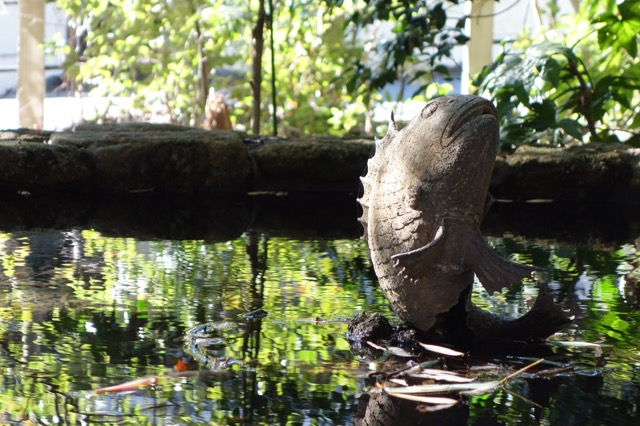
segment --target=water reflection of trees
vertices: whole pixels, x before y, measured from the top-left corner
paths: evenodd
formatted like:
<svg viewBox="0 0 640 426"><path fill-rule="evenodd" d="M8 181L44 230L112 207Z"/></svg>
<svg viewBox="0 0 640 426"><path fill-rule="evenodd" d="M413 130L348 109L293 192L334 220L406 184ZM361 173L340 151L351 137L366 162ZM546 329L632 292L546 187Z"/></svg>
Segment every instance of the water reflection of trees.
<svg viewBox="0 0 640 426"><path fill-rule="evenodd" d="M267 267L267 236L261 236L251 230L248 234L246 250L249 259L251 271L251 278L249 282L249 309L252 313L263 308L264 292L264 277ZM241 375L244 399L242 399L243 410L245 417L242 422L253 423L253 412L258 406L258 383L255 365L243 371ZM260 348L260 342L262 319L259 315L247 319L244 325L245 330L243 335L242 354L242 359L254 360L258 359Z"/></svg>
<svg viewBox="0 0 640 426"><path fill-rule="evenodd" d="M326 418L335 423L353 421L356 391L367 388L353 376L359 367L345 342L343 321L363 306L385 311L386 303L377 289L363 244L354 240L289 240L254 232L229 242L209 243L198 241L141 241L123 238L108 238L91 231L71 231L31 240L28 235L0 235L0 281L3 298L0 320L0 358L3 362L0 405L4 404L14 420L30 409L47 422L55 416L75 423L80 413L97 413L100 404L110 406L113 413L147 413L129 419L136 422L150 422L149 413L169 418L197 405L218 421L285 423L307 418ZM640 344L640 320L632 302L632 287L619 288L619 277L633 275L633 271L619 270L621 264L637 265L638 257L627 248L614 251L554 244L524 243L516 239L493 239L494 248L507 254L515 253L537 265L549 266L551 278L558 283L557 298L583 312L579 328L567 337L613 344L600 352L557 350L560 355L593 367L601 381L577 377L562 380L551 390L530 383L518 390L526 397L537 401L548 411L538 415L548 419L568 409L615 409L622 413L638 402L636 349ZM182 338L193 325L225 321L234 325L219 332L225 345L214 355L236 359L234 378L201 380L137 392L132 396L113 396L99 400L84 398L88 390L148 375L165 375L185 354ZM532 411L501 393L489 399L473 398L462 415L473 419L488 413L503 421L515 420ZM574 298L575 285L581 275L595 277L585 301ZM244 318L245 314L262 308L270 314L265 318ZM585 392L572 399L571 387L585 385ZM535 394L553 395L550 403ZM517 293L504 300L518 303ZM16 394L24 399L20 406L15 401ZM413 410L413 403L401 410Z"/></svg>

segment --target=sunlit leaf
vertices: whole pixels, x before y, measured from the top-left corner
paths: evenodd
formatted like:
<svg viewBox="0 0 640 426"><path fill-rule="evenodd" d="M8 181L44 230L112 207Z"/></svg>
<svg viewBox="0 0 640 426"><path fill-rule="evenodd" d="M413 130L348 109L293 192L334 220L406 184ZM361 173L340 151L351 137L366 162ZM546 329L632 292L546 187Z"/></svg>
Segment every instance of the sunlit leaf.
<svg viewBox="0 0 640 426"><path fill-rule="evenodd" d="M442 405L446 405L451 406L457 404L457 400L451 398L422 396L417 395L397 393L387 390L387 393L395 397L413 401L417 402L421 402L427 404Z"/></svg>
<svg viewBox="0 0 640 426"><path fill-rule="evenodd" d="M382 351L386 351L386 347L379 345L371 341L367 341L367 344L374 348Z"/></svg>
<svg viewBox="0 0 640 426"><path fill-rule="evenodd" d="M373 342L369 341L367 341L367 345L368 344L374 348L379 350L386 351L392 354L393 355L401 357L416 357L417 355L412 354L401 348L389 346L389 347L378 345Z"/></svg>
<svg viewBox="0 0 640 426"><path fill-rule="evenodd" d="M398 347L393 347L391 346L386 348L390 353L396 356L405 357L416 357L417 355L411 353L403 349Z"/></svg>
<svg viewBox="0 0 640 426"><path fill-rule="evenodd" d="M395 387L390 389L385 387L385 390L390 393L415 394L419 394L423 393L428 394L435 394L457 392L487 392L494 389L500 385L501 381L491 381L489 382L471 383L461 384L463 383L443 384L433 384L419 385L404 387Z"/></svg>
<svg viewBox="0 0 640 426"><path fill-rule="evenodd" d="M464 353L445 347L436 345L421 343L420 341L419 344L427 350L432 352L437 353L448 356L459 357L464 356Z"/></svg>
<svg viewBox="0 0 640 426"><path fill-rule="evenodd" d="M97 395L107 393L113 393L128 392L136 390L143 387L155 386L158 380L158 377L146 377L117 385L101 388L94 390L93 393Z"/></svg>
<svg viewBox="0 0 640 426"><path fill-rule="evenodd" d="M426 369L421 372L408 374L410 377L426 379L430 379L440 381L445 381L455 383L468 383L474 381L474 379L467 377L462 376L458 374L452 372L434 369Z"/></svg>
<svg viewBox="0 0 640 426"><path fill-rule="evenodd" d="M464 395L479 395L491 392L497 388L503 383L500 381L494 381L488 382L480 383L474 388L460 392Z"/></svg>
<svg viewBox="0 0 640 426"><path fill-rule="evenodd" d="M595 343L582 341L563 341L551 340L547 340L547 343L552 344L557 346L568 347L607 347L612 345Z"/></svg>
<svg viewBox="0 0 640 426"><path fill-rule="evenodd" d="M403 371L404 374L409 374L418 373L422 371L423 369L432 367L436 365L440 362L440 359L436 359L428 361L427 361L414 365L411 367Z"/></svg>

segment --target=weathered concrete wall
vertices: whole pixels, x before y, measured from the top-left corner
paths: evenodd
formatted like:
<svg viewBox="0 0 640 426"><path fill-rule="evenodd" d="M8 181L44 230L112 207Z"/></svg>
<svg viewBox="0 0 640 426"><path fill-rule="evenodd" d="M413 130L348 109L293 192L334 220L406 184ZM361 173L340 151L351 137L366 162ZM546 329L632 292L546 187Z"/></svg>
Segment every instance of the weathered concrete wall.
<svg viewBox="0 0 640 426"><path fill-rule="evenodd" d="M640 150L618 145L608 145L591 144L567 149L524 146L518 149L514 154L504 157L498 157L494 169L491 187L491 191L496 197L513 200L548 199L587 199L624 201L640 203Z"/></svg>
<svg viewBox="0 0 640 426"><path fill-rule="evenodd" d="M265 190L284 191L320 191L357 192L359 188L359 178L364 172L367 161L372 152L374 142L364 139L308 138L310 139L273 141L262 144L250 150L250 156L255 167L252 182L252 190L257 191Z"/></svg>
<svg viewBox="0 0 640 426"><path fill-rule="evenodd" d="M0 133L0 189L32 192L36 193L104 190L115 191L244 192L248 190L251 167L247 148L238 134L230 131L218 131L214 132L177 126L132 123L120 125L100 126L90 125L78 127L75 131L43 134L11 132Z"/></svg>
<svg viewBox="0 0 640 426"><path fill-rule="evenodd" d="M365 139L316 138L284 140L245 141L240 134L229 131L208 131L177 126L130 123L113 125L83 125L70 132L0 131L0 189L11 192L24 191L32 193L90 193L96 191L130 192L147 191L162 192L244 194L254 192L334 192L356 194L359 189L359 179L373 150L373 141ZM567 149L522 147L513 154L497 158L491 188L492 194L498 199L521 200L539 199L600 200L640 203L640 150L620 145L592 145Z"/></svg>

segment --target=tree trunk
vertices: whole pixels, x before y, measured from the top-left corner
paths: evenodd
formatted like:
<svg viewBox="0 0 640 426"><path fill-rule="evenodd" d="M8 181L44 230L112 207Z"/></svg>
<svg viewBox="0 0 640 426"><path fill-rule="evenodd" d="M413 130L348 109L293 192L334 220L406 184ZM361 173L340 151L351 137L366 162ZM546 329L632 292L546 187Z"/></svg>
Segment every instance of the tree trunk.
<svg viewBox="0 0 640 426"><path fill-rule="evenodd" d="M266 16L264 0L260 0L257 20L253 30L252 72L252 80L251 84L253 93L253 103L251 120L252 122L252 131L254 135L260 135L261 113L261 94L262 72L262 60L264 45L264 29Z"/></svg>
<svg viewBox="0 0 640 426"><path fill-rule="evenodd" d="M196 41L198 62L195 103L192 113L191 125L194 127L200 127L202 122L202 117L204 113L209 89L208 84L208 70L207 59L204 47L205 39L200 25L199 8L198 2L192 2L192 12L196 18L195 21L195 29L194 27Z"/></svg>

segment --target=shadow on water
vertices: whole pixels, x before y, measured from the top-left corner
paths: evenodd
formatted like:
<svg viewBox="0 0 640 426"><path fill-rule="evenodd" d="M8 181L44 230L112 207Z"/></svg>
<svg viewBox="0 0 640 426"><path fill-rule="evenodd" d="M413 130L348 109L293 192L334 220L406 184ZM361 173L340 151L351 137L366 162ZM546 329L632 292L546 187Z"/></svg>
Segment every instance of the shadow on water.
<svg viewBox="0 0 640 426"><path fill-rule="evenodd" d="M476 348L463 360L440 359L448 369L471 372L476 368L513 371L541 357L572 369L551 376L525 375L492 393L465 397L452 408L430 412L427 405L395 398L374 389L376 369L407 362L382 353L364 357L353 353L345 339L346 321L357 309L390 314L359 238L358 207L353 197L320 195L199 198L165 194L133 194L129 196L105 195L91 199L6 196L0 209L0 402L0 422L16 423L21 421L144 424L348 424L371 425L420 424L480 425L515 424L629 424L640 421L635 407L640 403L640 336L637 270L640 266L634 241L640 234L640 208L621 205L561 203L494 204L482 228L496 252L547 268L549 287L558 301L576 316L575 324L557 338L562 340L597 342L597 347L537 345ZM473 298L478 305L508 315L519 315L529 307L536 286L528 284L493 298L479 292ZM157 377L159 383L125 393L93 395L90 391L143 377Z"/></svg>
<svg viewBox="0 0 640 426"><path fill-rule="evenodd" d="M284 196L266 195L227 198L212 196L192 196L177 194L136 193L128 195L103 194L94 198L59 196L34 197L3 193L3 205L0 211L0 227L6 232L34 229L49 229L90 228L110 236L125 236L139 238L156 238L180 240L197 239L208 241L228 241L237 237L247 230L294 238L358 238L362 228L356 223L361 210L353 196L323 193ZM640 235L640 205L588 202L560 201L533 203L494 203L482 225L485 235L501 236L506 233L527 238L549 239L571 243L620 243Z"/></svg>
<svg viewBox="0 0 640 426"><path fill-rule="evenodd" d="M357 238L359 229L356 219L359 214L359 207L354 198L340 195L296 196L279 196L261 195L242 197L200 197L177 194L158 194L148 193L125 195L104 194L94 198L80 198L60 196L34 197L4 194L2 209L0 209L0 227L6 232L34 229L51 229L90 228L110 236L125 236L139 238L158 238L176 240L196 239L208 241L228 241L238 237L248 229L295 238Z"/></svg>

